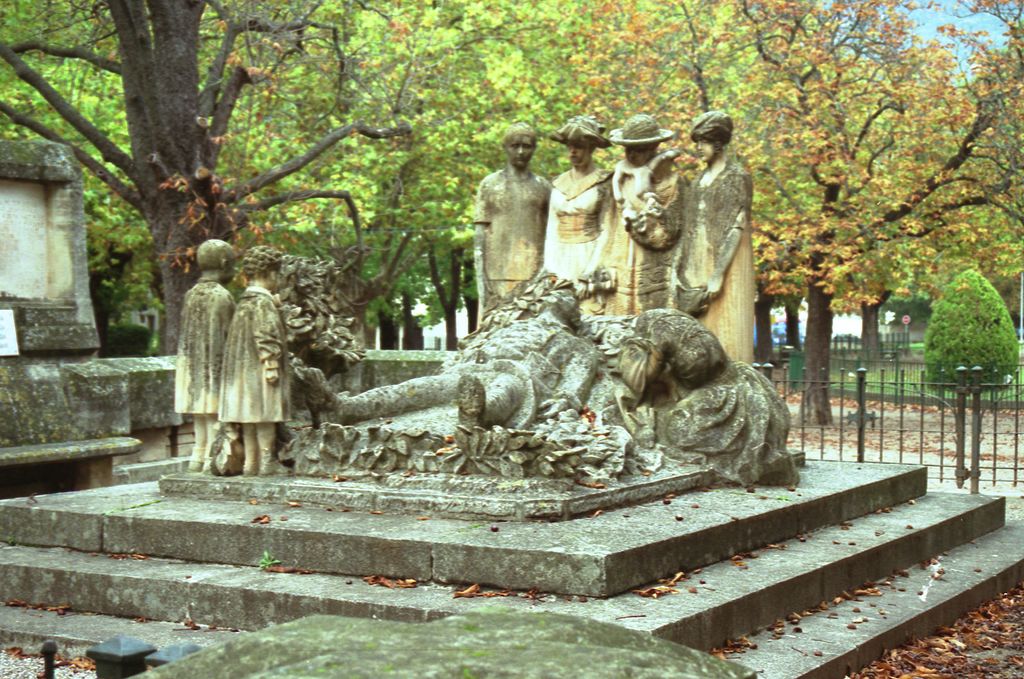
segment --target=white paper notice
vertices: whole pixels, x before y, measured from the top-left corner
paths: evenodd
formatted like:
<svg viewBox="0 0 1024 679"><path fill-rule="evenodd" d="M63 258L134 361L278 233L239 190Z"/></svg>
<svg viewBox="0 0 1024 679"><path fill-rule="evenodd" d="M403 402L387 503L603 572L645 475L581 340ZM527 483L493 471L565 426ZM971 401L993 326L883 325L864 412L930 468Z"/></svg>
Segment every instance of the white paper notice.
<svg viewBox="0 0 1024 679"><path fill-rule="evenodd" d="M17 356L19 353L13 310L7 309L0 309L0 356Z"/></svg>

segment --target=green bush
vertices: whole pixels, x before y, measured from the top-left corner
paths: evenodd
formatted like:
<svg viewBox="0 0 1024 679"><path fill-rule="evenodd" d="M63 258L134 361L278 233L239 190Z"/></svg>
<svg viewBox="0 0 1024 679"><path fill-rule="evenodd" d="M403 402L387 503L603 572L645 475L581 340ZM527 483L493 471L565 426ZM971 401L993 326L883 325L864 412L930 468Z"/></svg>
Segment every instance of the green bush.
<svg viewBox="0 0 1024 679"><path fill-rule="evenodd" d="M1003 384L1006 376L1016 374L1018 362L1018 346L1015 331L1008 311L1003 301L990 283L976 271L968 270L958 275L946 288L941 299L933 305L933 312L926 331L924 356L929 381L951 383L956 381L956 368L961 365L970 368L980 365L983 369L982 384Z"/></svg>
<svg viewBox="0 0 1024 679"><path fill-rule="evenodd" d="M148 355L152 332L147 326L129 323L111 325L108 330L105 351L105 356L116 357L144 356Z"/></svg>

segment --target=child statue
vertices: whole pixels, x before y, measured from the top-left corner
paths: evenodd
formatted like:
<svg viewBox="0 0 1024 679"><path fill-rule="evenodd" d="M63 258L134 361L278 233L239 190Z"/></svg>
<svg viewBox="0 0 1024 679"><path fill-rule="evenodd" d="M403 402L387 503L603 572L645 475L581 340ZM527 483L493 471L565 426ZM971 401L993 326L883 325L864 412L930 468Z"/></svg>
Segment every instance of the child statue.
<svg viewBox="0 0 1024 679"><path fill-rule="evenodd" d="M272 457L276 436L276 423L286 421L289 409L289 382L285 327L274 293L278 286L282 254L268 246L255 246L243 256L242 271L249 283L240 300L228 333L225 354L219 416L221 422L241 425L244 458L243 475L273 474L276 466Z"/></svg>
<svg viewBox="0 0 1024 679"><path fill-rule="evenodd" d="M235 308L234 300L222 284L233 278L235 256L233 248L223 240L211 239L202 243L197 250L197 263L201 272L200 279L185 296L181 321L175 377L175 408L177 412L194 416L195 441L189 466L190 471L209 470L209 449L215 438L221 385L222 365L226 336Z"/></svg>

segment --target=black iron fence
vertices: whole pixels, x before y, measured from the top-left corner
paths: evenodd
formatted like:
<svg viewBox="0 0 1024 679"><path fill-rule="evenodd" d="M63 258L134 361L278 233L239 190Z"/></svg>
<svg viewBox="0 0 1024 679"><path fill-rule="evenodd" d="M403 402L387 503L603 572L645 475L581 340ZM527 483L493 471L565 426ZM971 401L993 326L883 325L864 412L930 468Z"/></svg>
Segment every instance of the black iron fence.
<svg viewBox="0 0 1024 679"><path fill-rule="evenodd" d="M981 483L1017 485L1021 481L1022 423L1024 408L1024 366L1018 366L1013 374L996 375L978 368L959 367L950 375L929 376L922 362L902 360L898 354L886 360L866 360L856 357L837 357L826 375L808 376L802 365L760 366L786 400L792 416L789 447L811 459L918 464L927 465L939 481L954 479L959 487L967 483L975 493ZM822 389L827 382L831 407L823 423L803 406L803 394L810 389Z"/></svg>

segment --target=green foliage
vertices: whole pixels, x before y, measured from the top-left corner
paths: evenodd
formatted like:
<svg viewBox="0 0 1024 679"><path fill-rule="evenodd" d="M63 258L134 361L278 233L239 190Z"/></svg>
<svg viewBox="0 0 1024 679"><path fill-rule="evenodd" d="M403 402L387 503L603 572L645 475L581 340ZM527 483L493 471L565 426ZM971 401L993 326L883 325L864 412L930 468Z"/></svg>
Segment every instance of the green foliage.
<svg viewBox="0 0 1024 679"><path fill-rule="evenodd" d="M141 325L129 323L111 325L108 331L105 352L107 356L114 357L144 356L148 354L152 333L148 327Z"/></svg>
<svg viewBox="0 0 1024 679"><path fill-rule="evenodd" d="M282 564L278 559L274 558L272 554L267 550L265 550L258 564L260 569L266 570L274 566Z"/></svg>
<svg viewBox="0 0 1024 679"><path fill-rule="evenodd" d="M925 337L925 358L929 382L954 382L957 366L980 366L984 369L982 382L988 384L1002 384L1006 375L1013 375L1018 363L1018 347L1014 330L1007 308L992 285L975 270L967 270L958 275L947 287L941 300L933 305L933 312Z"/></svg>
<svg viewBox="0 0 1024 679"><path fill-rule="evenodd" d="M925 322L932 316L932 302L929 296L918 294L905 297L894 296L882 305L880 311L883 318L888 311L894 313L898 324L903 315L909 315L914 323Z"/></svg>

